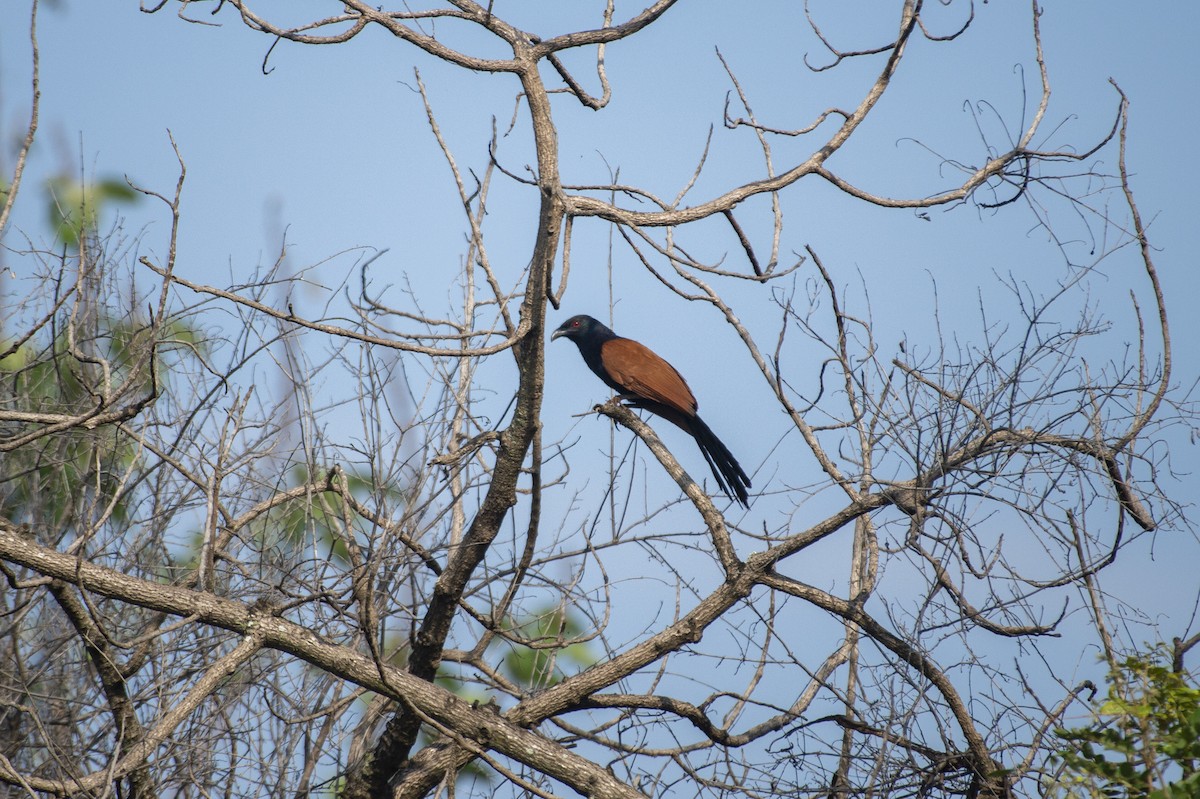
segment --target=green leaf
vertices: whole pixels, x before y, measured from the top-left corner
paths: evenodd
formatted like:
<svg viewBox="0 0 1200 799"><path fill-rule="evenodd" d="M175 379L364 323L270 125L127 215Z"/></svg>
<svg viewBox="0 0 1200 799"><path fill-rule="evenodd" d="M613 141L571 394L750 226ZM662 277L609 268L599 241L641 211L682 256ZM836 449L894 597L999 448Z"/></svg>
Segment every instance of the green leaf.
<svg viewBox="0 0 1200 799"><path fill-rule="evenodd" d="M1195 771L1195 762L1200 759L1200 689L1189 683L1190 677L1167 668L1170 658L1165 646L1160 645L1141 655L1130 657L1108 675L1108 696L1093 705L1094 722L1090 727L1054 730L1063 745L1047 759L1052 763L1062 763L1061 775L1047 794L1053 796L1083 796L1109 796L1126 799L1200 799L1200 772ZM1164 775L1181 775L1182 779L1164 785Z"/></svg>
<svg viewBox="0 0 1200 799"><path fill-rule="evenodd" d="M81 183L64 175L48 180L47 187L49 216L56 235L68 246L77 247L83 238L97 229L99 217L106 206L119 202L132 203L140 196L124 182L114 179L105 179L95 183Z"/></svg>

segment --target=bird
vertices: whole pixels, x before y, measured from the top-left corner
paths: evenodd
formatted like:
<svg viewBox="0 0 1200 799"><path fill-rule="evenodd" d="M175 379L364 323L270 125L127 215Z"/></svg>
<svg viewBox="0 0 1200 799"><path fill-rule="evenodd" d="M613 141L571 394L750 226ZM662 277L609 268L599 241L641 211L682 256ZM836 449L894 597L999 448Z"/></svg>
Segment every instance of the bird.
<svg viewBox="0 0 1200 799"><path fill-rule="evenodd" d="M669 421L691 435L697 443L721 489L727 495L748 509L751 481L734 456L697 413L698 404L686 381L674 367L643 344L620 336L590 315L577 315L568 319L551 334L551 341L563 336L575 342L588 368L631 406L648 411Z"/></svg>

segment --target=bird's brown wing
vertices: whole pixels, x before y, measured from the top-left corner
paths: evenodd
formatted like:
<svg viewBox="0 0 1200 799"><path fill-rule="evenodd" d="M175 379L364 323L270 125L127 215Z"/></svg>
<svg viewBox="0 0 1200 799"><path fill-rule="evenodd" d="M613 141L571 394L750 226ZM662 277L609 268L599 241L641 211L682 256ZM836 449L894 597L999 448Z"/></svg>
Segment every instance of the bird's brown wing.
<svg viewBox="0 0 1200 799"><path fill-rule="evenodd" d="M636 341L618 337L604 342L600 348L600 357L603 366L613 380L626 393L655 402L678 411L690 417L696 415L697 403L690 389L683 378L671 365L648 348Z"/></svg>

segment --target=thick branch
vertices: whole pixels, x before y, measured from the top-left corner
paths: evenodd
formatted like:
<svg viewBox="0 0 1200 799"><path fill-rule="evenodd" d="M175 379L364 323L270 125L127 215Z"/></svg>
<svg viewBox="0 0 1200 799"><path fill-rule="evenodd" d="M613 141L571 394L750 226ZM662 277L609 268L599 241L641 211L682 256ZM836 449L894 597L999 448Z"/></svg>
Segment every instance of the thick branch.
<svg viewBox="0 0 1200 799"><path fill-rule="evenodd" d="M325 671L412 706L464 738L548 774L585 796L644 799L641 795L592 762L485 709L478 709L446 690L395 667L384 665L351 648L331 644L306 628L237 601L133 577L38 545L5 521L0 521L0 558L86 590L146 608L184 617L248 637L243 641L289 653ZM18 785L16 775L0 773L0 777Z"/></svg>

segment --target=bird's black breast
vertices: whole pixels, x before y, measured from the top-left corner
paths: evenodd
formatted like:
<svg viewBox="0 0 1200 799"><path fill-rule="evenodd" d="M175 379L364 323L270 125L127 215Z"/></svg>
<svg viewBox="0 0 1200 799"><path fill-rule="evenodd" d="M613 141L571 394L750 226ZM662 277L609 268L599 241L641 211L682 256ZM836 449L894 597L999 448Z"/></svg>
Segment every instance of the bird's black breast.
<svg viewBox="0 0 1200 799"><path fill-rule="evenodd" d="M586 344L580 343L579 349L588 367L610 388L619 393L625 392L627 389L616 382L605 365L602 353L602 349L605 343L615 339L609 339L600 342L590 341Z"/></svg>

